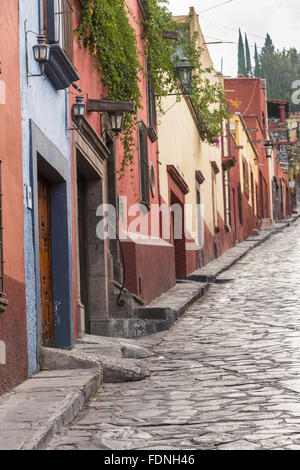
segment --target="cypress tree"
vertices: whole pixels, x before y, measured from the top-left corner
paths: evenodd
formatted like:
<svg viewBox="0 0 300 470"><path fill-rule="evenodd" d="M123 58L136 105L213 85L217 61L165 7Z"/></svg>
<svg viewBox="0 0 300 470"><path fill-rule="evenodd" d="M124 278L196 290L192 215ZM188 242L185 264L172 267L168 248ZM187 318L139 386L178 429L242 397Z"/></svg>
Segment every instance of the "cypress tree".
<svg viewBox="0 0 300 470"><path fill-rule="evenodd" d="M254 57L255 61L254 76L257 77L261 77L261 70L259 58L258 54L257 45L255 42L255 55Z"/></svg>
<svg viewBox="0 0 300 470"><path fill-rule="evenodd" d="M252 66L251 61L250 50L248 41L247 34L245 34L245 43L246 61L246 76L248 77L252 77Z"/></svg>
<svg viewBox="0 0 300 470"><path fill-rule="evenodd" d="M275 50L275 48L273 44L272 40L269 34L267 33L265 40L265 43L261 53L262 55L267 54L274 54Z"/></svg>
<svg viewBox="0 0 300 470"><path fill-rule="evenodd" d="M238 53L238 75L246 76L246 68L245 55L243 39L242 36L240 28L239 30L239 34Z"/></svg>

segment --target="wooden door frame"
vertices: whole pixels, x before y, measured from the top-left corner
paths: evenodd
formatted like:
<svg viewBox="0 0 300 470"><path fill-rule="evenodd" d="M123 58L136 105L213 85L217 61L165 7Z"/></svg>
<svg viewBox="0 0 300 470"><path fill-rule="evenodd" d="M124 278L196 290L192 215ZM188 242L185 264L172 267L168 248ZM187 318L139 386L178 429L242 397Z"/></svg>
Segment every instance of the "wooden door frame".
<svg viewBox="0 0 300 470"><path fill-rule="evenodd" d="M48 138L31 119L30 121L31 146L30 151L30 172L33 200L33 215L32 220L33 226L35 261L35 294L35 305L36 311L37 361L39 361L40 351L42 343L41 318L40 273L39 244L38 184L38 172L51 183L51 209L52 251L53 291L54 314L56 319L55 324L55 347L62 349L71 349L74 345L73 273L72 256L71 202L69 161Z"/></svg>
<svg viewBox="0 0 300 470"><path fill-rule="evenodd" d="M50 321L48 325L49 327L49 335L45 335L45 332L43 332L43 306L45 309L46 305L42 306L43 300L43 293L42 276L42 272L40 272L41 306L42 334L42 341L44 346L50 347L54 347L55 343L54 319L53 292L53 284L52 261L52 250L51 227L51 184L40 174L38 174L39 210L39 222L40 244L39 256L40 264L40 270L42 263L42 257L41 234L41 223L42 225L41 216L43 209L41 206L43 195L40 199L40 186L43 190L47 187L47 191L49 198L46 203L46 214L47 219L46 224L48 232L49 237L48 242L48 251L49 255L48 263L49 273L48 286L50 293L48 300L50 301ZM47 345L47 342L52 343Z"/></svg>
<svg viewBox="0 0 300 470"><path fill-rule="evenodd" d="M172 198L176 199L182 208L182 243L184 244L184 248L182 254L182 260L180 272L180 278L183 279L187 276L187 264L185 242L186 244L185 233L185 197L189 191L189 187L175 167L172 165L167 165L168 179L168 197L170 208L172 205ZM175 243L174 246L175 269L178 269L178 264L176 267L176 256Z"/></svg>

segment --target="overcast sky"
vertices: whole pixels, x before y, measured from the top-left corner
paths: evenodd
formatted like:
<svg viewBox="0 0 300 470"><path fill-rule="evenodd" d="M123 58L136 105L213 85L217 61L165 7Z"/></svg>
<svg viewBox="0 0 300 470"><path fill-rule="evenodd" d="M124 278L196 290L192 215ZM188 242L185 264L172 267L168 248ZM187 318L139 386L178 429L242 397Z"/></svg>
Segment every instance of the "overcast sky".
<svg viewBox="0 0 300 470"><path fill-rule="evenodd" d="M266 33L269 33L276 48L295 47L300 52L300 0L233 0L219 7L205 12L201 12L227 0L169 0L169 8L175 15L188 13L190 6L194 6L199 16L200 24L207 42L218 40L238 42L238 28L240 27L243 33L247 32L250 46L251 56L254 56L254 43L257 42L258 50L263 46ZM216 69L220 71L223 57L223 71L224 75L237 76L237 44L220 44L208 46Z"/></svg>

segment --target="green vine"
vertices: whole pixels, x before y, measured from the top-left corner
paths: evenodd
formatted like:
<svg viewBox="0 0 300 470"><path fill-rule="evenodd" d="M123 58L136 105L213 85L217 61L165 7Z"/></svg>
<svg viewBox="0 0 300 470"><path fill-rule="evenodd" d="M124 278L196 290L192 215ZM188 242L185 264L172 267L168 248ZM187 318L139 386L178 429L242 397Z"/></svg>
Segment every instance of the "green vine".
<svg viewBox="0 0 300 470"><path fill-rule="evenodd" d="M223 134L223 121L229 117L223 88L220 82L212 83L207 77L207 73L211 72L211 68L204 68L201 61L202 48L198 46L199 35L196 31L191 37L190 26L193 17L189 16L182 22L173 21L171 14L166 7L168 0L146 0L146 14L143 21L144 29L145 54L149 65L149 77L155 88L159 108L162 113L162 98L169 94L178 92L178 78L175 65L185 56L193 66L193 77L192 84L189 90L192 102L202 127L202 138L211 144L216 144L218 137ZM179 35L178 42L174 43L163 39L162 31L177 31Z"/></svg>
<svg viewBox="0 0 300 470"><path fill-rule="evenodd" d="M79 40L89 51L95 60L95 67L100 72L107 97L113 100L135 101L136 105L136 113L125 115L124 131L121 137L124 153L120 168L118 171L120 179L124 174L126 168L132 165L135 145L135 131L137 127L137 111L142 108L142 98L139 86L141 74L148 77L154 87L160 112L162 110L162 98L170 93L175 93L179 91L176 70L176 62L183 53L192 64L194 69L191 99L202 126L203 139L212 144L216 143L218 135L222 134L222 123L228 116L224 93L220 84L213 84L204 76L208 70L203 68L201 62L201 55L202 51L197 45L197 35L190 37L188 26L190 19L184 24L174 22L171 15L166 6L168 0L140 0L144 7L144 12L142 21L144 50L140 51L138 47L136 33L129 20L137 22L127 5L125 0L80 0L81 6L81 21L75 32ZM162 32L179 30L179 39L174 49L174 42L164 39ZM142 68L141 61L142 54L145 58L147 63L147 71Z"/></svg>

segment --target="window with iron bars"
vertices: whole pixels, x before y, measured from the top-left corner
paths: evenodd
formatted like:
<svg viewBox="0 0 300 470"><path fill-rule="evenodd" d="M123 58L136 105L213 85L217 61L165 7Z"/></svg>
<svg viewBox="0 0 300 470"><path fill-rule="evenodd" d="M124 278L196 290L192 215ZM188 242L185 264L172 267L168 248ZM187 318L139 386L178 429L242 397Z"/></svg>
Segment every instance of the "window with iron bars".
<svg viewBox="0 0 300 470"><path fill-rule="evenodd" d="M74 10L69 0L43 0L43 28L49 44L60 44L70 61L73 63L74 56L73 41L74 38L73 33L73 14Z"/></svg>

